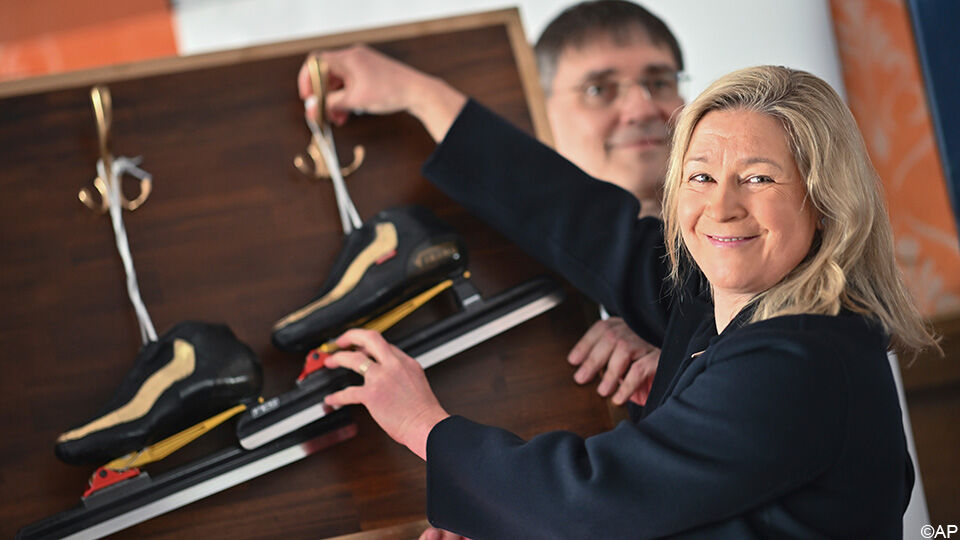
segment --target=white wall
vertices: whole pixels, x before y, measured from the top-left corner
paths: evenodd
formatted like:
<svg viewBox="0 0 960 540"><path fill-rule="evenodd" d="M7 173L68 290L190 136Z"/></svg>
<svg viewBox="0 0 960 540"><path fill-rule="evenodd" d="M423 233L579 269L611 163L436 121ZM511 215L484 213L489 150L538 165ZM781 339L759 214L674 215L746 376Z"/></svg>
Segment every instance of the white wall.
<svg viewBox="0 0 960 540"><path fill-rule="evenodd" d="M724 2L704 0L642 0L642 4L664 19L678 37L685 56L689 78L688 98L693 97L718 76L737 68L760 64L778 64L810 71L826 80L844 96L840 69L827 0L732 0ZM272 0L176 0L175 27L181 54L191 54L258 44L515 6L519 7L529 41L533 42L549 21L572 1L567 0Z"/></svg>

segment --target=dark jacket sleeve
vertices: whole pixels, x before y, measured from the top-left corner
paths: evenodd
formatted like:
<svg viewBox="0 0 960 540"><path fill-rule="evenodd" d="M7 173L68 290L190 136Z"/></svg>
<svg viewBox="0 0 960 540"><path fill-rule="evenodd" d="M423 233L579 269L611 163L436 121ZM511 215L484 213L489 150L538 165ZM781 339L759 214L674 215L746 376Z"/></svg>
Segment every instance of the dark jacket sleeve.
<svg viewBox="0 0 960 540"><path fill-rule="evenodd" d="M640 204L630 193L610 183L597 181L547 147L471 100L460 113L445 138L423 168L424 175L454 199L571 282L574 286L624 318L631 328L650 342L660 345L667 322L669 306L666 291L662 221L652 218L637 219Z"/></svg>
<svg viewBox="0 0 960 540"><path fill-rule="evenodd" d="M742 338L717 345L704 369L690 383L639 424L622 423L612 431L585 439L568 432L549 432L526 441L504 430L483 426L460 417L450 417L433 428L427 446L428 517L433 525L474 538L655 538L722 521L757 508L817 478L835 462L843 444L846 418L844 369L828 345L783 332L748 331Z"/></svg>

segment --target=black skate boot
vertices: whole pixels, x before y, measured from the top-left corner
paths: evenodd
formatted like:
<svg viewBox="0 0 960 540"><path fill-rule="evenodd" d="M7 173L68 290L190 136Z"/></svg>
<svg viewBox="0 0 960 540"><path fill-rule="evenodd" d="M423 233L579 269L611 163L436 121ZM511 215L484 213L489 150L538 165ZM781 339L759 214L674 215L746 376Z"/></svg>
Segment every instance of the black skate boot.
<svg viewBox="0 0 960 540"><path fill-rule="evenodd" d="M467 261L465 245L457 233L425 208L417 206L405 206L381 212L345 237L343 247L317 297L308 304L278 321L273 327L272 340L276 347L284 351L303 352L320 345L351 327L362 325L366 321L444 279L453 272L465 270Z"/></svg>
<svg viewBox="0 0 960 540"><path fill-rule="evenodd" d="M66 463L100 465L110 460L141 449L240 403L252 403L259 397L262 384L262 369L258 358L248 346L238 340L227 326L193 322L182 322L142 348L133 366L102 413L80 426L59 436L55 449L56 456Z"/></svg>

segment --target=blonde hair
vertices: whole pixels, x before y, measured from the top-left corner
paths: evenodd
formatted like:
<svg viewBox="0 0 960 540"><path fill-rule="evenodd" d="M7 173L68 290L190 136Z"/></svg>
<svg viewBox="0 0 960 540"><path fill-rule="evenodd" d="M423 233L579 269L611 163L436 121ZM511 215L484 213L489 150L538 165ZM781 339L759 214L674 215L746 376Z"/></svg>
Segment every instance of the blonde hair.
<svg viewBox="0 0 960 540"><path fill-rule="evenodd" d="M697 266L683 242L677 216L677 199L682 180L683 161L695 127L708 112L720 110L746 110L761 113L779 120L787 135L793 158L806 184L808 201L823 219L807 257L781 281L752 300L756 307L751 322L794 313L837 315L842 307L866 315L881 324L898 350L915 353L927 346L939 347L925 325L904 284L894 259L893 236L882 193L882 186L870 160L856 122L842 100L828 84L810 73L778 66L761 66L734 71L716 81L681 112L675 129L664 194L663 214L666 244L673 282L678 285L683 278L680 267Z"/></svg>

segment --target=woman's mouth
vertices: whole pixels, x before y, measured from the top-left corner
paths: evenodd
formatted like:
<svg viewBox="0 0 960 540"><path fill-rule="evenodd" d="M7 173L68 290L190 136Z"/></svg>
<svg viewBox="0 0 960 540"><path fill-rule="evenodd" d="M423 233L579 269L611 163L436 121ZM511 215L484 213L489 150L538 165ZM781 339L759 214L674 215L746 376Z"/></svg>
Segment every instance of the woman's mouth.
<svg viewBox="0 0 960 540"><path fill-rule="evenodd" d="M721 247L733 247L742 245L758 237L758 235L744 236L727 236L713 235L705 234L711 244Z"/></svg>

